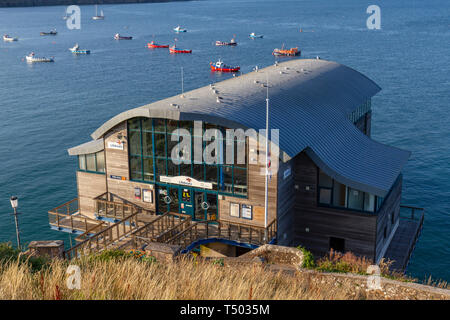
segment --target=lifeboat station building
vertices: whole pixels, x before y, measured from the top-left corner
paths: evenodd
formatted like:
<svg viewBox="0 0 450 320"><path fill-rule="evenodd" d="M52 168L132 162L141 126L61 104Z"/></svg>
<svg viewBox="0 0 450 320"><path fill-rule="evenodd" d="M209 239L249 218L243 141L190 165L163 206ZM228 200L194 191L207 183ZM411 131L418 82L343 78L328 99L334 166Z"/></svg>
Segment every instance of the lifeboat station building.
<svg viewBox="0 0 450 320"><path fill-rule="evenodd" d="M331 249L367 257L376 262L385 257L394 259L398 269L405 269L420 232L423 220L423 209L401 205L402 185L402 169L411 153L371 139L372 106L371 98L381 90L379 86L362 74L344 65L319 59L295 59L264 68L204 87L120 113L101 125L91 134L92 140L68 150L69 155L77 157L77 198L49 211L50 224L53 229L77 234L78 244L67 253L79 254L81 248L90 250L124 246L130 243L140 248L153 241L179 246L186 252L206 247L219 254L235 256L266 243L305 247L317 256L324 256ZM266 129L266 109L268 105L268 136Z"/></svg>

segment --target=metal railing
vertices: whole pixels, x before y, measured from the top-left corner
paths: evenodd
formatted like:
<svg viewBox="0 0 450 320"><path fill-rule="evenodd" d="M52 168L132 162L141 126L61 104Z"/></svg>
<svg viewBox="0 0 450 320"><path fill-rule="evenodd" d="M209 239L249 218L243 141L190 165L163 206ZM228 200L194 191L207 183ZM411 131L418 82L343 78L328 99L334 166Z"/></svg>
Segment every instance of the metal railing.
<svg viewBox="0 0 450 320"><path fill-rule="evenodd" d="M410 259L416 243L422 231L425 212L424 208L417 207L406 205L400 205L400 219L403 219L412 221L416 221L418 224L416 232L412 241L409 246L406 262L404 266L402 266L404 271L405 270ZM409 213L405 213L405 211L408 212Z"/></svg>

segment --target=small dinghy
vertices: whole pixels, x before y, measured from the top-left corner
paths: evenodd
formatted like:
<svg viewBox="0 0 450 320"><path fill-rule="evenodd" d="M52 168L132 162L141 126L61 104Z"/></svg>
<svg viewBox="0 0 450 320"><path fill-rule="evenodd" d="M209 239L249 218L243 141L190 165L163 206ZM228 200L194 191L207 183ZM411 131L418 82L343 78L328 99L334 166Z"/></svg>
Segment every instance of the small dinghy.
<svg viewBox="0 0 450 320"><path fill-rule="evenodd" d="M5 34L3 37L3 40L9 42L18 41L18 38L12 37L8 36L10 35Z"/></svg>
<svg viewBox="0 0 450 320"><path fill-rule="evenodd" d="M211 69L212 71L223 72L237 72L241 69L240 68L239 66L230 66L226 65L219 59L220 60L213 64L212 62L210 63Z"/></svg>
<svg viewBox="0 0 450 320"><path fill-rule="evenodd" d="M255 39L258 38L263 38L263 35L257 35L253 32L249 35L251 39L252 38Z"/></svg>
<svg viewBox="0 0 450 320"><path fill-rule="evenodd" d="M187 32L187 30L183 28L182 28L179 26L178 26L172 30L174 30L174 31L178 33L183 32Z"/></svg>
<svg viewBox="0 0 450 320"><path fill-rule="evenodd" d="M169 48L170 53L192 53L192 50L183 49L179 49L174 45Z"/></svg>
<svg viewBox="0 0 450 320"><path fill-rule="evenodd" d="M90 54L90 50L82 49L80 49L78 43L73 47L68 49L73 53L76 54Z"/></svg>
<svg viewBox="0 0 450 320"><path fill-rule="evenodd" d="M229 41L231 42L216 41L216 46L236 46L237 44L237 43L234 38Z"/></svg>
<svg viewBox="0 0 450 320"><path fill-rule="evenodd" d="M169 48L169 45L162 45L158 44L153 41L152 41L148 43L147 44L148 48Z"/></svg>
<svg viewBox="0 0 450 320"><path fill-rule="evenodd" d="M40 32L40 35L43 36L51 35L53 36L57 35L57 31L55 29L49 32Z"/></svg>
<svg viewBox="0 0 450 320"><path fill-rule="evenodd" d="M26 56L26 61L29 62L33 62L31 63L38 62L54 62L54 59L52 58L40 57L36 57L34 52L31 52L30 54Z"/></svg>
<svg viewBox="0 0 450 320"><path fill-rule="evenodd" d="M116 35L115 33L114 39L117 40L132 40L132 36L121 36L118 32Z"/></svg>

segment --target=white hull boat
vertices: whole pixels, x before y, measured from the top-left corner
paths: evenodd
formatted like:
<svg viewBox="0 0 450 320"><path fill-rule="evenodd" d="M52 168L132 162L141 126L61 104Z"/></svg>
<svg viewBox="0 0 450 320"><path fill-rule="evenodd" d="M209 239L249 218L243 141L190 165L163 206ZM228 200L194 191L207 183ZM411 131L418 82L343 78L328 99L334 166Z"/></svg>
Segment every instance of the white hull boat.
<svg viewBox="0 0 450 320"><path fill-rule="evenodd" d="M26 61L31 63L38 62L54 62L54 59L52 58L40 57L36 57L34 53L32 53L26 56Z"/></svg>
<svg viewBox="0 0 450 320"><path fill-rule="evenodd" d="M4 35L3 38L4 41L9 42L18 41L18 38L12 37L11 37L8 35Z"/></svg>

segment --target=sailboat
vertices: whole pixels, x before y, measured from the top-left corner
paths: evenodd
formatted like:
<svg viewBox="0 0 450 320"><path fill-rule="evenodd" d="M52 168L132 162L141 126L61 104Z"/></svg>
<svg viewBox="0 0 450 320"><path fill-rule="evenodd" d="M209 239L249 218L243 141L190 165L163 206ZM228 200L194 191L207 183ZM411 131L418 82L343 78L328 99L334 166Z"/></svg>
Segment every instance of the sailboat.
<svg viewBox="0 0 450 320"><path fill-rule="evenodd" d="M92 17L93 20L103 20L104 18L103 10L100 11L100 15L98 15L98 5L95 5L95 16Z"/></svg>

